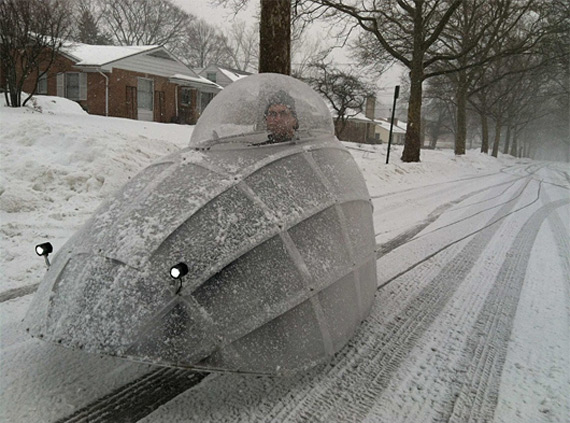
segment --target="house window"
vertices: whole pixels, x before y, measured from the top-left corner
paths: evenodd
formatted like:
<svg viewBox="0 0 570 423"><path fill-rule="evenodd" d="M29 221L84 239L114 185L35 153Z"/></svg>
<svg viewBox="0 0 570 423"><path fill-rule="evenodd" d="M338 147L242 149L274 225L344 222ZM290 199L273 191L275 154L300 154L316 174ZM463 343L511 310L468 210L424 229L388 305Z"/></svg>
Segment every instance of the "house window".
<svg viewBox="0 0 570 423"><path fill-rule="evenodd" d="M215 83L216 81L216 72L207 72L207 79Z"/></svg>
<svg viewBox="0 0 570 423"><path fill-rule="evenodd" d="M72 72L62 73L57 75L57 96L64 97L74 101L87 100L87 77L86 73Z"/></svg>
<svg viewBox="0 0 570 423"><path fill-rule="evenodd" d="M80 80L79 73L66 73L65 93L65 97L69 99L76 100L80 99Z"/></svg>
<svg viewBox="0 0 570 423"><path fill-rule="evenodd" d="M138 81L138 109L143 109L151 111L154 110L154 100L153 95L154 91L153 84L153 80L149 79L139 78Z"/></svg>
<svg viewBox="0 0 570 423"><path fill-rule="evenodd" d="M200 111L203 112L204 110L210 102L213 99L214 95L213 93L201 92L200 101Z"/></svg>
<svg viewBox="0 0 570 423"><path fill-rule="evenodd" d="M45 95L48 93L47 82L47 74L43 74L38 80L37 84L36 93L40 95Z"/></svg>
<svg viewBox="0 0 570 423"><path fill-rule="evenodd" d="M190 88L181 88L181 97L180 101L182 105L189 106L192 104L192 91L194 91Z"/></svg>

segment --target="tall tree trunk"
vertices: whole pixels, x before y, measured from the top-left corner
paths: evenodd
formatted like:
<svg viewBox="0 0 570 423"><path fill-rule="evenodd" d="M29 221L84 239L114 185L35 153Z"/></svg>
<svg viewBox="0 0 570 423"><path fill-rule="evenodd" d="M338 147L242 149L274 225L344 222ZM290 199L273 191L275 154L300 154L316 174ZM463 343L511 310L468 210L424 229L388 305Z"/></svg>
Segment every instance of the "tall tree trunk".
<svg viewBox="0 0 570 423"><path fill-rule="evenodd" d="M420 141L421 127L422 87L424 76L424 35L422 2L417 2L414 11L414 25L413 48L410 70L410 95L408 107L408 120L404 147L401 158L403 162L420 162L421 139Z"/></svg>
<svg viewBox="0 0 570 423"><path fill-rule="evenodd" d="M421 123L420 144L420 148L424 148L425 147L426 129L426 124L425 119L422 118Z"/></svg>
<svg viewBox="0 0 570 423"><path fill-rule="evenodd" d="M467 73L465 70L458 72L458 77L456 95L456 100L457 104L456 108L457 116L457 124L455 140L455 155L464 155L465 153L467 130L467 123L466 114L468 91Z"/></svg>
<svg viewBox="0 0 570 423"><path fill-rule="evenodd" d="M291 71L291 60L290 56L291 36L291 0L261 0L260 33L260 48L259 73L265 73L270 72L290 75Z"/></svg>
<svg viewBox="0 0 570 423"><path fill-rule="evenodd" d="M405 139L405 143L401 159L404 162L419 162L420 158L421 140L420 142L421 120L422 88L422 83L421 79L414 81L412 76L410 98L408 108L408 121Z"/></svg>
<svg viewBox="0 0 570 423"><path fill-rule="evenodd" d="M433 127L431 128L430 133L430 139L429 148L431 149L435 149L437 144L438 139L441 132L441 127L442 115L443 114L439 113L438 118Z"/></svg>
<svg viewBox="0 0 570 423"><path fill-rule="evenodd" d="M498 116L495 123L495 137L493 145L492 154L493 157L498 157L499 147L500 143L501 129L501 116Z"/></svg>
<svg viewBox="0 0 570 423"><path fill-rule="evenodd" d="M510 141L511 137L511 127L510 120L509 118L507 126L507 130L504 147L503 150L503 154L509 154Z"/></svg>
<svg viewBox="0 0 570 423"><path fill-rule="evenodd" d="M515 157L518 157L518 147L517 142L518 136L518 132L515 127L514 129L513 127L513 132L512 141L510 149L510 154Z"/></svg>
<svg viewBox="0 0 570 423"><path fill-rule="evenodd" d="M489 146L489 136L488 119L487 115L483 113L483 114L480 115L481 119L482 131L482 137L481 152L487 154L488 154Z"/></svg>

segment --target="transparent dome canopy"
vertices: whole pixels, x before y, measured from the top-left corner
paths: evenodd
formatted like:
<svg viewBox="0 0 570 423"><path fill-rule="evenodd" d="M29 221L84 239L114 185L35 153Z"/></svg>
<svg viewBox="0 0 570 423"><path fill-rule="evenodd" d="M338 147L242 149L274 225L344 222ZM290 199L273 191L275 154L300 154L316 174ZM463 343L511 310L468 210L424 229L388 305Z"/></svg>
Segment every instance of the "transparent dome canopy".
<svg viewBox="0 0 570 423"><path fill-rule="evenodd" d="M268 120L278 115L269 109L273 104L288 109L294 123L294 132L286 141L299 141L321 135L335 136L331 114L321 97L308 85L294 78L279 74L264 73L246 77L231 84L215 97L201 115L191 138L190 146L198 148L227 143L259 144L271 137L271 127L268 129Z"/></svg>

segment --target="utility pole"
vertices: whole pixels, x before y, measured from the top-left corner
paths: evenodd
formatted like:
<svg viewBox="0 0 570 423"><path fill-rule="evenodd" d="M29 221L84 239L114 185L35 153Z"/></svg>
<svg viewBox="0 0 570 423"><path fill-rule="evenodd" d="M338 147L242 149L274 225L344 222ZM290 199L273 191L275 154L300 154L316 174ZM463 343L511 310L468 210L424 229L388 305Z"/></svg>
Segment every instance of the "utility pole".
<svg viewBox="0 0 570 423"><path fill-rule="evenodd" d="M392 139L393 128L395 113L397 98L398 100L400 86L398 84L395 88L393 103L390 127L388 145L386 163L387 165L389 162L389 158Z"/></svg>

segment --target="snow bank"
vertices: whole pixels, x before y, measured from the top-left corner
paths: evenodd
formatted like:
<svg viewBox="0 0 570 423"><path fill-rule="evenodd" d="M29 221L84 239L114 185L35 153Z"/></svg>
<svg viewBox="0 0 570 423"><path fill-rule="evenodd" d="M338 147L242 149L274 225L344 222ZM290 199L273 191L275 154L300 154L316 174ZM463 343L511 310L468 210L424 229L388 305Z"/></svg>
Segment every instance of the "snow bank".
<svg viewBox="0 0 570 423"><path fill-rule="evenodd" d="M2 291L22 285L38 282L42 275L41 266L36 257L31 256L34 243L50 239L57 249L87 218L103 199L109 196L140 170L157 158L175 151L188 144L193 126L162 124L88 115L77 103L58 97L37 96L23 108L0 107L2 158L0 165L0 265L3 270Z"/></svg>
<svg viewBox="0 0 570 423"><path fill-rule="evenodd" d="M344 142L345 146L351 151L363 173L369 189L372 195L379 195L419 186L435 184L453 179L467 178L479 174L494 173L503 168L517 164L532 162L528 159L517 159L508 155L501 155L497 158L481 153L477 150L470 150L463 156L455 156L453 149L431 150L421 150L421 163L405 163L400 160L403 147L399 145L391 146L389 162L386 166L387 144L377 145L369 145Z"/></svg>

